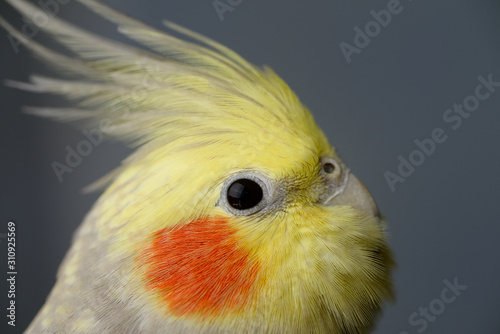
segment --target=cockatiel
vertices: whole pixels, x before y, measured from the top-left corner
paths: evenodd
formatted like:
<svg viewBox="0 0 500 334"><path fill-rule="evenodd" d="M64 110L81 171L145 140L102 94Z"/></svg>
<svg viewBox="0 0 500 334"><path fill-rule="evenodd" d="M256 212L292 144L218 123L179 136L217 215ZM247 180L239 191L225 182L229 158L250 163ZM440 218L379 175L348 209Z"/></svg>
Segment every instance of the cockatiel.
<svg viewBox="0 0 500 334"><path fill-rule="evenodd" d="M69 50L68 54L54 51L25 36L2 18L1 25L36 56L65 74L64 80L33 75L31 83L7 82L10 86L34 92L60 95L73 101L75 108L30 108L32 113L63 120L105 120L104 134L135 146L136 150L120 167L98 184L106 189L76 232L73 243L58 272L57 281L44 306L28 328L29 333L368 333L383 303L392 298L391 273L394 264L385 237L385 224L371 195L340 159L310 114L287 85L269 68L258 69L227 48L205 37L169 22L164 22L167 29L191 39L187 41L166 32L148 26L94 0L78 1L118 26L119 32L143 46L136 47L95 35L53 16L23 0L6 0L25 17Z"/></svg>

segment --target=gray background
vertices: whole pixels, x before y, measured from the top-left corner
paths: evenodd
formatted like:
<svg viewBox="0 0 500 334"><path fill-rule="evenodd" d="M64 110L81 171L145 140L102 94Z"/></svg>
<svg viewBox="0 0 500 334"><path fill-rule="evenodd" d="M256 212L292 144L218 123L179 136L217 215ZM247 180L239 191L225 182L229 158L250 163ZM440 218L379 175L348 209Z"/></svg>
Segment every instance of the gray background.
<svg viewBox="0 0 500 334"><path fill-rule="evenodd" d="M353 43L355 25L361 27L373 19L369 11L387 8L388 1L244 1L220 20L211 1L128 1L105 1L142 20L159 27L162 19L168 19L211 37L235 50L254 64L271 66L292 88L309 108L342 157L371 191L390 224L390 240L399 264L394 276L397 293L397 302L386 306L375 333L416 333L424 327L410 325L408 317L422 307L436 306L446 279L452 282L454 278L468 287L432 321L428 322L423 333L500 333L500 285L499 254L500 221L498 212L500 89L492 94L455 131L442 119L444 111L473 93L480 75L500 81L500 3L496 1L402 1L402 13L392 16L391 22L348 64L339 47L340 42ZM102 143L60 184L52 171L51 162L65 160L66 145L74 146L84 138L79 128L21 114L21 105L51 105L51 98L14 90L1 86L0 90L1 144L1 192L0 233L5 233L7 221L13 218L17 223L17 327L7 329L4 311L0 312L1 333L19 332L24 329L40 307L54 282L55 272L70 243L71 235L98 195L82 195L79 190L119 164L129 151L118 143ZM411 175L392 192L383 176L386 171L397 172L399 154L407 158L415 148L414 140L428 138L434 128L442 128L448 137ZM23 49L14 54L5 33L0 32L0 77L23 80L32 72L50 73ZM114 28L71 1L60 8L59 16L111 36L115 35ZM19 27L22 23L16 13L2 1L0 13ZM1 239L0 278L5 276L5 239ZM1 278L0 309L7 307L5 278ZM45 41L40 34L36 40Z"/></svg>

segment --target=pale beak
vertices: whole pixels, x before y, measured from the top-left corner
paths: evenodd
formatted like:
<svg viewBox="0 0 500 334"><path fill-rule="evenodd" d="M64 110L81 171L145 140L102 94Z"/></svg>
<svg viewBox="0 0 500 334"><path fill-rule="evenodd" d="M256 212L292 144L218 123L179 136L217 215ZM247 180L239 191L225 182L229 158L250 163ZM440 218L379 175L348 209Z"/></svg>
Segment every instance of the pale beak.
<svg viewBox="0 0 500 334"><path fill-rule="evenodd" d="M334 197L330 200L326 204L330 206L343 205L350 206L367 214L380 218L380 213L378 208L372 196L366 187L353 174L349 172L345 185L344 189Z"/></svg>

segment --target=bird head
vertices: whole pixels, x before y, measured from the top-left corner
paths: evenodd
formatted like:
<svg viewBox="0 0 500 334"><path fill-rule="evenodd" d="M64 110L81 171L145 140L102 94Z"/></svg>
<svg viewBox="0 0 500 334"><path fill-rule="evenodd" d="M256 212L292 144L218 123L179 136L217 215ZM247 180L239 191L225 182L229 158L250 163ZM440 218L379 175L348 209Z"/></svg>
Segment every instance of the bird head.
<svg viewBox="0 0 500 334"><path fill-rule="evenodd" d="M13 36L44 61L72 78L56 79L33 75L31 83L9 82L11 86L31 91L61 95L73 101L75 108L31 108L30 112L62 120L87 119L106 122L103 133L132 145L136 150L105 181L105 190L84 221L59 272L58 281L46 305L32 325L33 330L51 327L85 331L129 328L153 333L169 328L168 332L363 333L370 328L383 302L392 296L390 277L393 262L385 237L385 225L369 192L341 160L309 112L292 91L271 69L255 67L224 46L170 22L164 22L167 28L193 41L188 41L148 26L93 0L79 0L85 5L117 25L121 33L144 46L138 48L92 34L54 17L39 28L68 49L72 55L56 52L28 38L5 21L0 22ZM28 18L36 16L37 8L27 2L7 0Z"/></svg>
<svg viewBox="0 0 500 334"><path fill-rule="evenodd" d="M246 108L224 103L213 110L215 114L224 113L223 119L210 120L200 117L196 130L185 130L185 136L159 141L156 147L142 146L146 152L127 166L103 196L103 202L114 197L119 203L103 205L104 212L112 211L108 218L101 218L99 230L107 232L118 258L129 252L129 259L135 261L135 268L129 272L135 283L123 285L149 295L155 305L166 314L200 324L217 323L222 329L245 328L259 324L272 329L274 323L287 332L312 327L317 332L355 332L352 328L363 329L369 327L383 300L390 296L389 278L391 259L384 237L384 226L375 203L367 190L340 159L303 106L272 101L277 97L255 95L251 98L272 108L261 108L242 98ZM282 87L286 94L291 94L287 87Z"/></svg>

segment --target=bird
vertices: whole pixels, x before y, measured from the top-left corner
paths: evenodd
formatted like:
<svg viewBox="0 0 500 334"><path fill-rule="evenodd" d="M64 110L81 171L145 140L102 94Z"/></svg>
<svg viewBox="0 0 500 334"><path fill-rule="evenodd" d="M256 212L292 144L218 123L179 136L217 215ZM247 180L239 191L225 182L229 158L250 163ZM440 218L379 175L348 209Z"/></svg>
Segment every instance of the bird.
<svg viewBox="0 0 500 334"><path fill-rule="evenodd" d="M123 39L108 38L75 25L24 0L5 0L39 31L51 38L62 47L56 50L38 42L0 16L0 24L8 33L9 38L28 50L54 72L54 76L32 75L28 82L7 80L8 86L30 92L55 95L69 102L69 107L26 107L26 112L60 121L102 124L101 131L106 138L120 141L134 149L120 166L86 189L102 192L76 231L71 246L58 270L56 282L43 306L27 328L26 333L305 333L361 334L372 331L385 303L393 301L392 273L396 263L388 242L386 222L369 191L341 159L307 108L283 80L269 67L252 65L235 52L209 38L169 21L164 21L161 29L150 26L96 0L76 0L82 5L116 26Z"/></svg>

